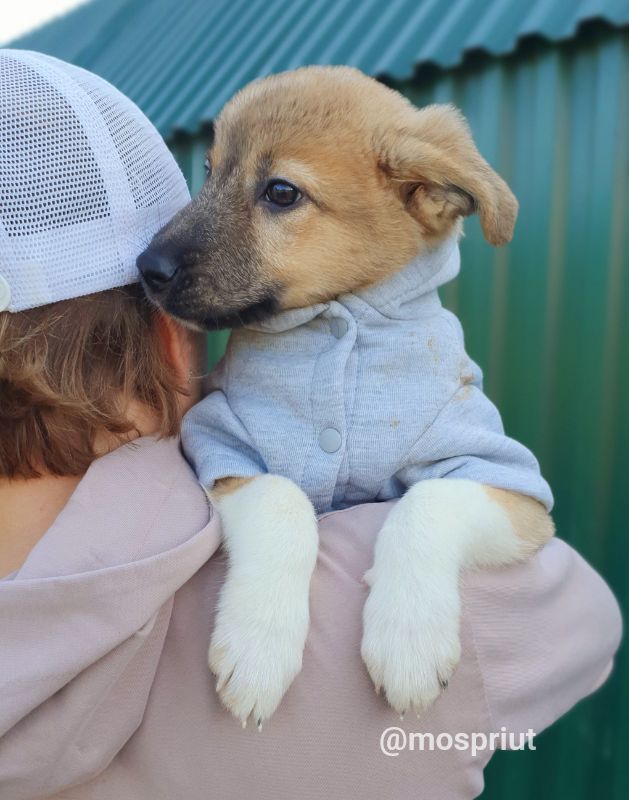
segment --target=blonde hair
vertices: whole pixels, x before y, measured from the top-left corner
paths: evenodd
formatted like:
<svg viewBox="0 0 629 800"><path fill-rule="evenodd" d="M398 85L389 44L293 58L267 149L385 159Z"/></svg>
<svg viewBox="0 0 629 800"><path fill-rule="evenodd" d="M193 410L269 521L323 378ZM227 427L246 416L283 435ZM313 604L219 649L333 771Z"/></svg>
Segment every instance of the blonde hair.
<svg viewBox="0 0 629 800"><path fill-rule="evenodd" d="M123 437L135 430L124 409L131 398L156 413L160 436L174 436L179 430L178 386L174 368L169 364L160 342L156 322L157 311L148 304L139 285L135 284L17 313L0 312L0 477L12 479L37 477L44 474L63 476L83 474L98 454L95 449L96 438L103 433Z"/></svg>

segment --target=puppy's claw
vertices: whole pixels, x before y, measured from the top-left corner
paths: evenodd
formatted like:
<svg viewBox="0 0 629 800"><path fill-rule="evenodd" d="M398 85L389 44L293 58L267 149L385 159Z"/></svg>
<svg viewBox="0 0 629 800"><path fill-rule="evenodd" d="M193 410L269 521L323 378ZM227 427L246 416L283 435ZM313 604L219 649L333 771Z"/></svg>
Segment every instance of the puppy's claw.
<svg viewBox="0 0 629 800"><path fill-rule="evenodd" d="M258 732L261 732L262 730L262 721L263 720L259 719L257 721L257 728Z"/></svg>
<svg viewBox="0 0 629 800"><path fill-rule="evenodd" d="M442 690L443 690L447 689L449 685L449 680L446 678L442 678L440 675L438 678L440 686L441 686Z"/></svg>

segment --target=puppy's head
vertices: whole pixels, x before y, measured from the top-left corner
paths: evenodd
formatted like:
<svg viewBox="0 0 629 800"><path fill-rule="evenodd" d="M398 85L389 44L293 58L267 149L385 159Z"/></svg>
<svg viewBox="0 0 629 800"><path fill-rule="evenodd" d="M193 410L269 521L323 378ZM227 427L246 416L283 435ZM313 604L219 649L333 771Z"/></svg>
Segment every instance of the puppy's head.
<svg viewBox="0 0 629 800"><path fill-rule="evenodd" d="M453 107L433 105L418 110L402 96L353 69L342 67L309 67L263 79L244 88L224 108L215 125L214 143L207 155L208 178L198 196L161 230L137 262L151 297L168 312L195 327L233 327L279 311L323 301L381 280L402 267L425 248L453 233L461 218L478 211L485 238L496 246L511 240L518 204L504 181L492 170L477 151L464 118Z"/></svg>

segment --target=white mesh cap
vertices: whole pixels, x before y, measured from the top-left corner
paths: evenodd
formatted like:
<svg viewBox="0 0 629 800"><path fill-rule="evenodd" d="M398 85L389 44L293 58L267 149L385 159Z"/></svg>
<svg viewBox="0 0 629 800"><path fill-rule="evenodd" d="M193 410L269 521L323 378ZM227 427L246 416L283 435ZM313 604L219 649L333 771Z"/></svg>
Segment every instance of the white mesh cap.
<svg viewBox="0 0 629 800"><path fill-rule="evenodd" d="M135 282L138 278L135 261L152 237L190 198L183 175L155 128L134 104L106 81L84 70L48 56L28 51L0 49L0 309L14 312Z"/></svg>

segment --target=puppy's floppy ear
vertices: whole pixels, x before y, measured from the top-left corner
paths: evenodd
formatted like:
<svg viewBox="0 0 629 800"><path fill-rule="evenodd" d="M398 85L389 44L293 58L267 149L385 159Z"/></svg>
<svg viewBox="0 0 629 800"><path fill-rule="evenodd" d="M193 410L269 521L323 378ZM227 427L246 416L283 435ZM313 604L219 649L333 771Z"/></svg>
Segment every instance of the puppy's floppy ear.
<svg viewBox="0 0 629 800"><path fill-rule="evenodd" d="M393 181L407 209L417 219L426 236L438 238L446 234L458 217L478 212L483 232L488 242L495 245L503 245L511 239L519 205L507 185L480 155L473 141L467 122L460 112L451 105L432 105L418 110L410 107L402 123L394 126L386 132L383 141L381 166Z"/></svg>

